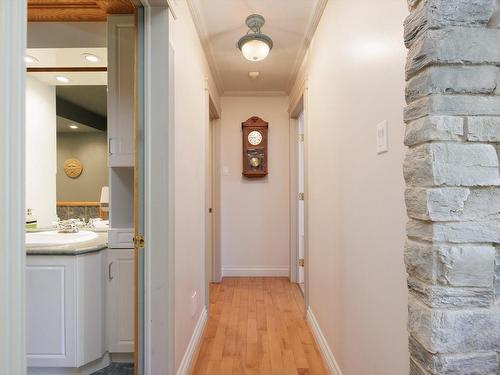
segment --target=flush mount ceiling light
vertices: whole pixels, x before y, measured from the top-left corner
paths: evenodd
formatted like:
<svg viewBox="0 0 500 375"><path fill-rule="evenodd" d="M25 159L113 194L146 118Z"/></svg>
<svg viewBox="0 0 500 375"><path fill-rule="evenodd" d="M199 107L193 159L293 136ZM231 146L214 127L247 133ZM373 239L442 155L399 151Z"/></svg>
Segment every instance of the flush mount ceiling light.
<svg viewBox="0 0 500 375"><path fill-rule="evenodd" d="M260 74L259 72L255 71L251 72L249 72L249 75L250 79L255 80L259 78Z"/></svg>
<svg viewBox="0 0 500 375"><path fill-rule="evenodd" d="M261 32L261 28L265 23L265 19L260 15L254 14L247 17L246 24L250 28L246 35L241 38L238 42L238 46L245 58L251 61L260 61L266 58L273 47L273 42L271 38Z"/></svg>
<svg viewBox="0 0 500 375"><path fill-rule="evenodd" d="M55 79L60 82L65 83L69 83L70 81L70 79L64 76L56 76Z"/></svg>
<svg viewBox="0 0 500 375"><path fill-rule="evenodd" d="M99 58L95 55L88 53L84 53L86 54L83 54L84 59L90 62L92 62L94 63L99 61Z"/></svg>
<svg viewBox="0 0 500 375"><path fill-rule="evenodd" d="M27 55L24 57L25 63L33 63L38 62L38 59L32 56L28 55Z"/></svg>

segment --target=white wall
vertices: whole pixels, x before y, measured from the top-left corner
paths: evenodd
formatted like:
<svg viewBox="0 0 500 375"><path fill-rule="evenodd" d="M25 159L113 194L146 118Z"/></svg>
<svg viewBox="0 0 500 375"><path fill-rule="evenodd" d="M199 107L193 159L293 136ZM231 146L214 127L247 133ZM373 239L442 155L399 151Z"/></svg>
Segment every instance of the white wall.
<svg viewBox="0 0 500 375"><path fill-rule="evenodd" d="M55 87L46 85L31 77L27 76L26 81L26 209L31 208L38 221L38 227L49 226L57 217L56 210L56 166L57 162L56 139L56 102Z"/></svg>
<svg viewBox="0 0 500 375"><path fill-rule="evenodd" d="M404 187L402 164L405 151L403 145L404 69L406 52L403 43L403 21L408 12L406 2L399 0L336 0L328 3L310 48L303 74L309 77L308 174L310 306L344 375L399 375L408 373L407 335L406 331L407 305L406 277L403 260L406 216L403 197ZM389 122L389 153L376 155L376 124L384 120Z"/></svg>
<svg viewBox="0 0 500 375"><path fill-rule="evenodd" d="M289 136L288 97L222 97L222 110L220 136L220 169L228 168L228 175L220 174L221 243L222 269L224 276L247 275L275 275L288 276L289 262ZM269 153L269 174L266 178L249 179L242 176L242 136L241 123L253 116L258 116L269 123L268 141Z"/></svg>
<svg viewBox="0 0 500 375"><path fill-rule="evenodd" d="M177 371L188 346L204 304L205 289L204 274L205 267L204 258L205 236L205 192L206 148L208 136L208 104L206 86L214 87L205 57L189 11L185 1L178 1L175 10L178 19L170 18L170 41L174 50L174 64L175 86L174 98L175 134L175 337L175 367ZM191 296L196 293L196 309L192 316ZM218 103L216 92L212 89L216 102Z"/></svg>

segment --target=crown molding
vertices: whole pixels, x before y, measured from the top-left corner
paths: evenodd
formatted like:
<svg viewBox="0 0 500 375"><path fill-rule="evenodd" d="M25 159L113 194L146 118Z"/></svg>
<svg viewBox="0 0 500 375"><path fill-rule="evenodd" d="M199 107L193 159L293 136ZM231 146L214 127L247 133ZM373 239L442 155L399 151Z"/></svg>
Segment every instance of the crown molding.
<svg viewBox="0 0 500 375"><path fill-rule="evenodd" d="M196 4L196 0L186 0L195 28L197 32L208 63L209 68L211 72L217 90L220 94L222 91L222 82L221 78L210 43L209 42L208 34L207 29L202 19L199 9Z"/></svg>
<svg viewBox="0 0 500 375"><path fill-rule="evenodd" d="M222 96L231 97L271 97L288 96L287 92L283 91L252 91L248 90L250 91L225 91Z"/></svg>
<svg viewBox="0 0 500 375"><path fill-rule="evenodd" d="M297 55L288 83L288 92L290 92L294 89L295 82L300 71L301 67L310 45L321 19L327 4L329 0L318 0L311 22L305 36L304 37L301 49Z"/></svg>

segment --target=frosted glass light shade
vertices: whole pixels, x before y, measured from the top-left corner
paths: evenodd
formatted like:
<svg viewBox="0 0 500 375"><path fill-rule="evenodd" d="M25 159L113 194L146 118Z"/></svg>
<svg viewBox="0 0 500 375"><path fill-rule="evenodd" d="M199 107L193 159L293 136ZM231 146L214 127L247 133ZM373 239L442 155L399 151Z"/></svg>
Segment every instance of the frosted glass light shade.
<svg viewBox="0 0 500 375"><path fill-rule="evenodd" d="M241 48L241 51L246 59L253 61L260 61L266 58L270 51L270 46L262 40L255 39L247 41Z"/></svg>

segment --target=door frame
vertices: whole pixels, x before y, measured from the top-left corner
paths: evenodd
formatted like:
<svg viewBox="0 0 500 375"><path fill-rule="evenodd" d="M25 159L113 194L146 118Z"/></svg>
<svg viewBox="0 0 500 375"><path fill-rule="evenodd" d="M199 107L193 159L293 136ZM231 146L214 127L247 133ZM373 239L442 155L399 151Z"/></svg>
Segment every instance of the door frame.
<svg viewBox="0 0 500 375"><path fill-rule="evenodd" d="M144 259L144 319L142 323L144 328L144 375L164 374L173 375L175 371L175 337L174 320L175 316L174 295L174 147L173 65L171 46L169 42L169 22L170 12L175 17L173 9L169 8L169 0L141 0L144 10L144 153L144 234L145 238Z"/></svg>
<svg viewBox="0 0 500 375"><path fill-rule="evenodd" d="M25 320L25 266L26 262L25 239L25 68L24 58L26 47L27 11L27 0L17 0L15 1L0 1L0 150L0 230L0 297L2 301L0 308L0 366L0 374L11 374L26 375Z"/></svg>
<svg viewBox="0 0 500 375"><path fill-rule="evenodd" d="M145 204L145 230L146 242L144 278L144 320L145 349L144 353L145 375L153 375L151 369L169 375L174 374L174 306L173 278L174 274L173 253L173 128L170 91L168 72L169 60L168 26L169 16L168 0L141 0L144 10L144 108L145 126L144 130L145 162L144 174ZM7 334L0 335L0 374L26 375L25 318L25 230L24 225L25 193L25 68L24 57L26 46L27 14L27 0L0 1L1 48L0 53L0 146L4 152L0 153L0 264L0 295L5 303L0 308L0 331ZM163 260L161 273L155 270L158 260ZM167 165L168 173L157 172ZM170 147L164 147L164 139Z"/></svg>
<svg viewBox="0 0 500 375"><path fill-rule="evenodd" d="M204 250L205 272L205 308L209 311L209 295L210 283L215 282L220 282L222 278L220 244L220 186L218 169L219 167L218 159L219 141L219 122L221 111L214 99L213 91L210 86L208 78L205 81L205 117L206 121L205 126L205 153L206 165L205 169L204 208L205 246ZM208 194L208 184L212 183L212 207L210 205ZM209 208L212 208L211 218L207 212ZM209 250L209 241L211 241L211 253ZM212 163L212 168L209 168L210 158ZM209 220L213 221L210 227Z"/></svg>
<svg viewBox="0 0 500 375"><path fill-rule="evenodd" d="M289 199L290 209L290 281L294 283L298 282L298 262L299 258L298 245L299 247L298 216L298 162L297 135L295 130L298 125L299 117L303 112L304 130L304 231L304 295L305 311L307 311L309 304L309 247L308 224L308 147L309 109L308 78L304 77L299 83L290 97L289 113L290 131L289 149L290 159L290 179L289 183L290 187L290 195Z"/></svg>

